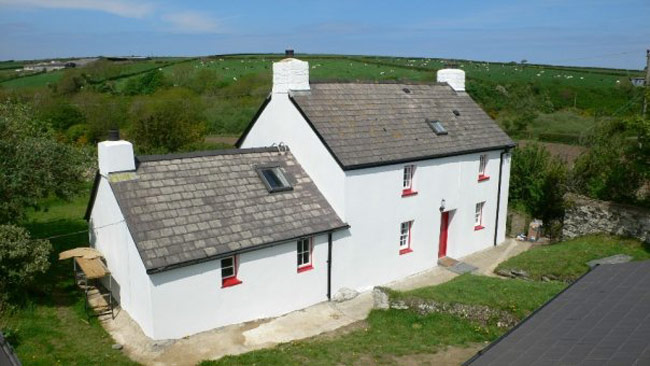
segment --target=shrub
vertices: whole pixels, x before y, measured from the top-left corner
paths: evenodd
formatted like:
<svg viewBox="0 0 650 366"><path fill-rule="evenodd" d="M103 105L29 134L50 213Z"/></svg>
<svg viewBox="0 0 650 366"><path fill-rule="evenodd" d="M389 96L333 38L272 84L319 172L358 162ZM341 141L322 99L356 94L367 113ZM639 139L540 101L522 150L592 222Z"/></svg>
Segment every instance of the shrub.
<svg viewBox="0 0 650 366"><path fill-rule="evenodd" d="M526 146L515 150L513 154L510 185L510 197L512 204L521 207L529 214L536 218L542 219L546 226L550 227L553 221L560 221L564 214L564 201L563 197L566 192L567 170L565 162L552 156L544 147L538 144L527 144Z"/></svg>
<svg viewBox="0 0 650 366"><path fill-rule="evenodd" d="M49 257L52 247L49 241L41 239L31 239L29 233L23 228L12 225L0 225L0 279L0 298L5 300L19 295L32 285L37 276L46 272L50 266Z"/></svg>
<svg viewBox="0 0 650 366"><path fill-rule="evenodd" d="M205 130L204 108L199 97L189 90L180 88L160 91L151 96L142 96L135 99L132 104L129 113L132 124L130 136L138 151L146 153L164 153L182 150L184 146L203 141Z"/></svg>

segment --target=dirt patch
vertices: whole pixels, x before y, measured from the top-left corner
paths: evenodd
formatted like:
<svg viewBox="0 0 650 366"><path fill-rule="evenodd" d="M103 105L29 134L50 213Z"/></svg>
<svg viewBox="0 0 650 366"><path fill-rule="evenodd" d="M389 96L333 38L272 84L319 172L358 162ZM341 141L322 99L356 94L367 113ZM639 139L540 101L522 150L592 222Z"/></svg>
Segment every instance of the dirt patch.
<svg viewBox="0 0 650 366"><path fill-rule="evenodd" d="M587 151L587 148L582 146L564 144L560 143L543 142L533 141L521 140L517 142L523 147L534 142L543 146L554 156L564 160L570 165L572 165L581 153Z"/></svg>
<svg viewBox="0 0 650 366"><path fill-rule="evenodd" d="M449 346L434 353L423 353L400 356L393 356L388 359L384 358L379 362L370 355L361 355L358 360L353 364L356 366L372 366L390 364L402 366L458 366L472 357L479 351L489 344L487 343L474 343L463 346Z"/></svg>
<svg viewBox="0 0 650 366"><path fill-rule="evenodd" d="M215 135L211 136L207 136L205 137L205 141L211 143L220 143L232 145L234 146L237 141L239 137L237 136L228 136Z"/></svg>
<svg viewBox="0 0 650 366"><path fill-rule="evenodd" d="M332 339L351 333L358 330L363 330L367 329L369 325L364 319L363 321L359 321L339 328L335 330L328 332L312 337L307 339L312 340Z"/></svg>
<svg viewBox="0 0 650 366"><path fill-rule="evenodd" d="M449 347L436 353L430 354L421 354L407 355L394 358L397 365L404 366L458 366L473 356L487 345L486 343L477 343L464 346L466 347L460 346Z"/></svg>

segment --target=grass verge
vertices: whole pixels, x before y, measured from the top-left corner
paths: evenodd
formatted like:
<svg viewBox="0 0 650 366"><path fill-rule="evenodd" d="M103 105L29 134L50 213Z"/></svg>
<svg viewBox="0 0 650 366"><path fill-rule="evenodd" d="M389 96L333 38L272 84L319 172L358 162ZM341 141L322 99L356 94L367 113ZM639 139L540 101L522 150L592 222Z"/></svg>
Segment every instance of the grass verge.
<svg viewBox="0 0 650 366"><path fill-rule="evenodd" d="M438 286L426 287L405 292L398 292L394 295L401 297L414 297L433 300L445 303L458 303L470 305L481 305L500 310L507 311L522 319L563 289L566 285L560 282L534 282L515 279L511 280L468 274L464 274Z"/></svg>
<svg viewBox="0 0 650 366"><path fill-rule="evenodd" d="M637 240L604 235L593 235L574 239L555 244L535 247L498 265L497 270L525 270L531 279L539 280L544 276L550 276L566 281L573 281L588 270L587 262L593 260L619 254L624 254L632 256L634 260L641 260L650 259L650 245L644 244Z"/></svg>

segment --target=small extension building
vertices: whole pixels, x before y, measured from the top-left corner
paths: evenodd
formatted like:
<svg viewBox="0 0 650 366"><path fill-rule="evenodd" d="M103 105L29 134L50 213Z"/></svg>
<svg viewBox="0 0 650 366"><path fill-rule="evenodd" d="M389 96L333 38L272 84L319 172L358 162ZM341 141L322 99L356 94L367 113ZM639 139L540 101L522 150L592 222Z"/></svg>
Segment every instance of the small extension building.
<svg viewBox="0 0 650 366"><path fill-rule="evenodd" d="M154 339L177 338L221 326L279 315L327 300L344 287L362 291L435 267L441 256L461 257L504 241L510 166L510 150L515 144L466 93L463 70L439 70L437 84L366 83L309 83L309 64L291 57L273 64L273 90L233 150L135 157L131 143L114 138L99 144L99 170L87 212L92 246L102 252L112 274L114 292L123 309Z"/></svg>

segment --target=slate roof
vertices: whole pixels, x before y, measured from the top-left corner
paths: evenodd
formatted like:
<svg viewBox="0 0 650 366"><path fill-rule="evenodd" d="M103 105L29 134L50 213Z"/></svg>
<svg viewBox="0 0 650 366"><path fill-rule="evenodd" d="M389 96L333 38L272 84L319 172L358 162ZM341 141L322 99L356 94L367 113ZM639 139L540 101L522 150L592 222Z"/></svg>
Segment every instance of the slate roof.
<svg viewBox="0 0 650 366"><path fill-rule="evenodd" d="M598 266L536 312L513 330L463 365L480 366L497 365L501 366L516 365L538 366L551 365L574 366L601 365L650 365L650 261Z"/></svg>
<svg viewBox="0 0 650 366"><path fill-rule="evenodd" d="M138 157L136 172L113 173L109 177L110 183L148 273L152 273L180 266L224 256L229 253L246 251L266 245L346 227L290 152L279 152L277 148L257 148L171 155ZM255 168L267 165L280 166L293 187L290 191L269 193Z"/></svg>
<svg viewBox="0 0 650 366"><path fill-rule="evenodd" d="M456 92L447 83L424 84L372 83L312 83L310 92L292 92L291 97L294 103L309 122L343 169L352 169L475 152L514 146L513 142L479 106L464 92ZM426 118L440 121L449 133L445 135L436 135L426 122ZM460 113L457 117L454 110Z"/></svg>

